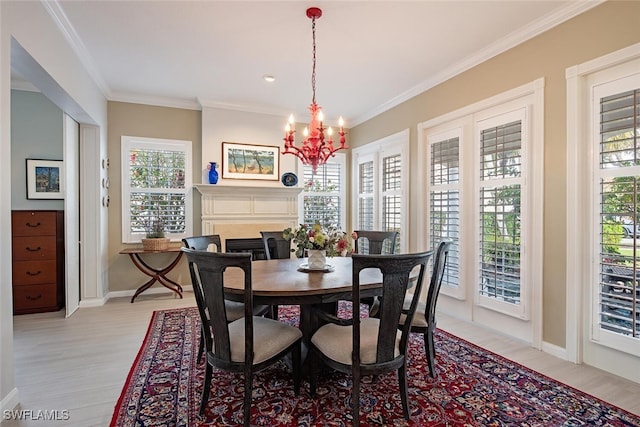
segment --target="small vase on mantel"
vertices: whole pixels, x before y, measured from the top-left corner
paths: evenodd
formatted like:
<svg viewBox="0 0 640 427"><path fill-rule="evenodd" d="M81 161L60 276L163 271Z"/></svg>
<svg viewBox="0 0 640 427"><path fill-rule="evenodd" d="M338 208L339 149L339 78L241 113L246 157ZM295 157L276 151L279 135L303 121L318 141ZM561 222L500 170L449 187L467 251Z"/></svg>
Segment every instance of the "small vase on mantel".
<svg viewBox="0 0 640 427"><path fill-rule="evenodd" d="M326 250L318 250L308 249L308 268L311 270L324 270L326 267Z"/></svg>
<svg viewBox="0 0 640 427"><path fill-rule="evenodd" d="M210 185L211 184L217 184L218 180L218 171L216 170L217 164L216 162L210 162L209 169L208 177Z"/></svg>

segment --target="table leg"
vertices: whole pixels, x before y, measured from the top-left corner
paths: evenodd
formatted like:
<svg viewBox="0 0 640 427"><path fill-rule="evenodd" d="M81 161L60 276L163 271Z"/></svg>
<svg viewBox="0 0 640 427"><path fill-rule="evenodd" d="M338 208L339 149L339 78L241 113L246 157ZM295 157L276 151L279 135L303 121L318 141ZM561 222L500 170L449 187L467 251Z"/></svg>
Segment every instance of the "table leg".
<svg viewBox="0 0 640 427"><path fill-rule="evenodd" d="M177 265L181 258L183 253L181 252L177 252L177 256L168 266L161 268L155 268L146 263L138 253L129 254L130 257L135 266L142 272L152 278L147 282L138 288L132 298L130 303L133 303L136 297L143 292L151 287L156 281L177 294L182 298L183 298L181 285L165 276Z"/></svg>

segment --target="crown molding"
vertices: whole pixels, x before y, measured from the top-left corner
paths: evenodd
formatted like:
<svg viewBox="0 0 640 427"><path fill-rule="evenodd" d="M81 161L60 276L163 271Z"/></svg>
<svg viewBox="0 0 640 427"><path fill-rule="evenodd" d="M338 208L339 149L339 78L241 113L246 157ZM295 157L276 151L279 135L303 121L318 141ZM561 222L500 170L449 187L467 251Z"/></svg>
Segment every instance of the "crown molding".
<svg viewBox="0 0 640 427"><path fill-rule="evenodd" d="M202 110L200 103L196 100L183 98L175 98L134 94L126 93L112 93L107 99L110 101L131 103L163 107L196 110Z"/></svg>
<svg viewBox="0 0 640 427"><path fill-rule="evenodd" d="M450 67L442 72L428 79L362 115L356 117L350 127L356 126L450 79L516 46L561 24L566 21L587 11L605 2L607 0L593 0L571 2L563 8L510 34L502 39L490 45Z"/></svg>
<svg viewBox="0 0 640 427"><path fill-rule="evenodd" d="M104 96L109 99L110 89L92 58L89 52L67 17L58 0L41 0L42 5L52 18L54 22L61 32L93 81L94 81Z"/></svg>

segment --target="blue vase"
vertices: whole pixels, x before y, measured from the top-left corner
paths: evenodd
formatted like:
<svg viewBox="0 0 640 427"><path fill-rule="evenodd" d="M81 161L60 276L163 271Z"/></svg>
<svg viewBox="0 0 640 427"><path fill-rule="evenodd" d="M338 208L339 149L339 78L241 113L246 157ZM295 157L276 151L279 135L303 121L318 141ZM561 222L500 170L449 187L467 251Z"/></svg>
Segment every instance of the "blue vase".
<svg viewBox="0 0 640 427"><path fill-rule="evenodd" d="M216 169L217 164L214 162L209 162L210 164L209 174L208 175L210 184L216 184L218 181L218 173Z"/></svg>

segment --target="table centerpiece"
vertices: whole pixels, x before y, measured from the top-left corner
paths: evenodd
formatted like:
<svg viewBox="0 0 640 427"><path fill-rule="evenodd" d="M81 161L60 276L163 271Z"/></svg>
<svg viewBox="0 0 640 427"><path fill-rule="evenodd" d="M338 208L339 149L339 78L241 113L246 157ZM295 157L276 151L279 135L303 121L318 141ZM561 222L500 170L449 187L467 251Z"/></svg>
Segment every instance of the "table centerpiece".
<svg viewBox="0 0 640 427"><path fill-rule="evenodd" d="M314 225L300 224L296 229L288 228L284 230L283 235L284 239L291 239L296 246L293 250L298 258L308 257L308 263L305 264L305 269L312 270L327 270L328 266L326 262L326 257L341 256L345 256L352 252L352 242L353 236L335 227L322 227L318 221Z"/></svg>

